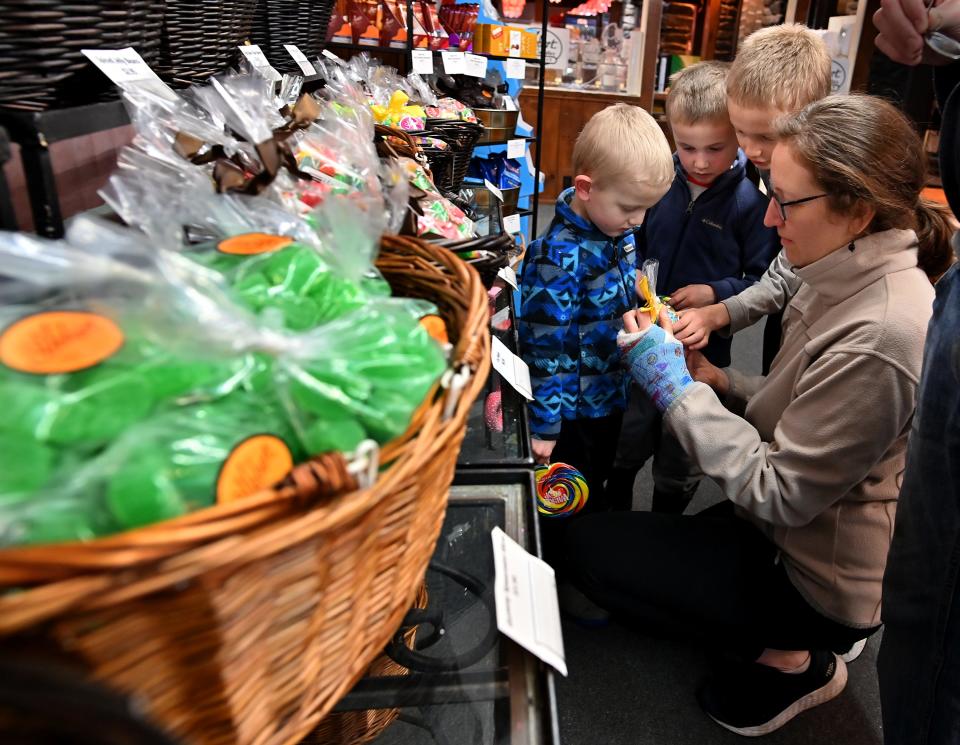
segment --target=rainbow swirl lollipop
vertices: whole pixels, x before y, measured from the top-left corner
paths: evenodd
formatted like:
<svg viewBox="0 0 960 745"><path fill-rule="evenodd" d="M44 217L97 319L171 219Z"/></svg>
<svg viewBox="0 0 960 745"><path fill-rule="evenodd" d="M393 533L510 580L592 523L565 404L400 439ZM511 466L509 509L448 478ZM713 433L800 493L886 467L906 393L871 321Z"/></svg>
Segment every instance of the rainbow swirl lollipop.
<svg viewBox="0 0 960 745"><path fill-rule="evenodd" d="M564 518L575 514L583 508L589 496L589 490L586 480L580 471L565 463L555 463L539 466L535 469L537 494L537 507L539 513L547 516Z"/></svg>

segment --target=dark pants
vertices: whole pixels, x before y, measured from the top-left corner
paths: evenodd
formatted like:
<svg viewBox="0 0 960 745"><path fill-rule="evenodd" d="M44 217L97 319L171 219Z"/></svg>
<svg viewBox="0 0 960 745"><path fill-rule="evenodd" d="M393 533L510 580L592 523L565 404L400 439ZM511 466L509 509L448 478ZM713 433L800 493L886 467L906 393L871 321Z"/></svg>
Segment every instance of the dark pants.
<svg viewBox="0 0 960 745"><path fill-rule="evenodd" d="M735 515L732 503L725 502L691 516L641 512L603 514L586 517L568 529L564 550L568 577L593 601L653 632L693 639L734 652L745 660L755 660L765 648L797 650L819 649L846 652L854 643L877 630L848 627L822 615L806 602L787 577L775 545L748 521Z"/></svg>
<svg viewBox="0 0 960 745"><path fill-rule="evenodd" d="M765 320L765 324L763 336L762 355L762 374L765 375L769 374L770 367L780 348L782 340L782 332L783 310L780 312L767 316Z"/></svg>
<svg viewBox="0 0 960 745"><path fill-rule="evenodd" d="M580 512L573 516L564 518L540 516L541 534L544 559L558 569L563 534L566 529L585 515L606 511L611 508L605 485L613 466L622 419L622 411L610 415L593 419L563 420L556 445L551 456L551 462L567 464L581 471L590 491L586 504Z"/></svg>
<svg viewBox="0 0 960 745"><path fill-rule="evenodd" d="M924 364L898 508L896 526L884 578L883 615L885 630L878 661L885 745L955 745L960 742L960 267L956 266L937 284L937 297L926 341Z"/></svg>

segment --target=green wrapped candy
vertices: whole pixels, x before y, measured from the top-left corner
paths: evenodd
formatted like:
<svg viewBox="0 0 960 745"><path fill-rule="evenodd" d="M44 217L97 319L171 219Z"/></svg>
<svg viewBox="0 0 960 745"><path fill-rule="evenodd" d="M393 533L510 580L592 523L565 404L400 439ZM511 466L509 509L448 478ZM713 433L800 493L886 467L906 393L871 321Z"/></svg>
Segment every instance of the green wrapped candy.
<svg viewBox="0 0 960 745"><path fill-rule="evenodd" d="M3 455L3 467L0 471L0 503L11 498L10 495L30 495L45 484L50 477L55 464L56 455L53 449L32 439L24 437L22 434L0 430L0 451Z"/></svg>
<svg viewBox="0 0 960 745"><path fill-rule="evenodd" d="M163 453L157 452L153 453L144 448L136 453L135 457L125 462L109 481L106 497L107 506L119 529L123 530L151 524L185 514L186 508L183 497L171 481L168 465Z"/></svg>

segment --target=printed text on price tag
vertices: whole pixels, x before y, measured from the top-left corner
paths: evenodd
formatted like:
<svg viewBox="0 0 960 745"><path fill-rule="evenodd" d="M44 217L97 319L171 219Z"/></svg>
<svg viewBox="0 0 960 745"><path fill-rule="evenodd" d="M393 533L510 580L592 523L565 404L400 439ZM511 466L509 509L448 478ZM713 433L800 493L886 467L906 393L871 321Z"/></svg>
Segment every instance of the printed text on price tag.
<svg viewBox="0 0 960 745"><path fill-rule="evenodd" d="M284 44L284 48L296 62L305 75L316 75L317 73L316 69L302 52L296 45L288 44Z"/></svg>

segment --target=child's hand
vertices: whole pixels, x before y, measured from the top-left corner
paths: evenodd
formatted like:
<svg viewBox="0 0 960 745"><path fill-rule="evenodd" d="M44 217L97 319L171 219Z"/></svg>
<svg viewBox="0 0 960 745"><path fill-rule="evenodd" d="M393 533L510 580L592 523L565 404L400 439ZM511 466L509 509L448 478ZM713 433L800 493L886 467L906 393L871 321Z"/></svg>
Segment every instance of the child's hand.
<svg viewBox="0 0 960 745"><path fill-rule="evenodd" d="M535 463L540 464L549 464L552 453L556 445L556 440L542 440L535 438L531 438L532 449Z"/></svg>
<svg viewBox="0 0 960 745"><path fill-rule="evenodd" d="M705 284L693 284L681 288L670 294L670 304L674 309L678 311L691 308L699 308L713 304L717 302L716 294L713 288Z"/></svg>
<svg viewBox="0 0 960 745"><path fill-rule="evenodd" d="M695 381L704 383L708 385L721 395L725 395L729 388L729 380L723 371L710 363L701 352L688 349L685 356L687 367L691 376Z"/></svg>
<svg viewBox="0 0 960 745"><path fill-rule="evenodd" d="M723 304L717 303L706 307L689 309L682 312L679 319L674 325L674 332L677 339L689 349L698 350L706 346L712 332L729 325L730 320L728 311Z"/></svg>

